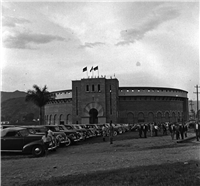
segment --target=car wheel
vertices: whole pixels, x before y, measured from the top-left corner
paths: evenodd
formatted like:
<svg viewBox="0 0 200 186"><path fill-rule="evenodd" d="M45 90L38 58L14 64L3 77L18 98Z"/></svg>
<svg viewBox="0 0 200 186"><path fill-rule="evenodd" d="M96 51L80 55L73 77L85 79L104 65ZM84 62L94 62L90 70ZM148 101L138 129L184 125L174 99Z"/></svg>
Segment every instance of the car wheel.
<svg viewBox="0 0 200 186"><path fill-rule="evenodd" d="M113 135L116 136L117 136L117 131L114 131Z"/></svg>
<svg viewBox="0 0 200 186"><path fill-rule="evenodd" d="M44 148L40 145L35 145L32 149L32 154L36 157L42 156L44 153Z"/></svg>
<svg viewBox="0 0 200 186"><path fill-rule="evenodd" d="M71 144L71 140L72 139L68 138L66 139L67 143L65 143L65 146L70 146Z"/></svg>

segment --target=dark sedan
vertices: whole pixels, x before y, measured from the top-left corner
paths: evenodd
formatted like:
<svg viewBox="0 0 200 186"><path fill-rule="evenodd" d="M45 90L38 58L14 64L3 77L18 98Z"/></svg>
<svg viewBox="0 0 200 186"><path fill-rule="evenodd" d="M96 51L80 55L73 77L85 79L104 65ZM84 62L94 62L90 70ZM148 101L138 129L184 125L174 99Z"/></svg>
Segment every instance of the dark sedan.
<svg viewBox="0 0 200 186"><path fill-rule="evenodd" d="M35 156L38 157L44 155L44 146L41 138L43 137L39 135L34 135L29 133L27 129L19 127L15 127L11 128L1 129L1 151L4 152L14 152L31 153Z"/></svg>

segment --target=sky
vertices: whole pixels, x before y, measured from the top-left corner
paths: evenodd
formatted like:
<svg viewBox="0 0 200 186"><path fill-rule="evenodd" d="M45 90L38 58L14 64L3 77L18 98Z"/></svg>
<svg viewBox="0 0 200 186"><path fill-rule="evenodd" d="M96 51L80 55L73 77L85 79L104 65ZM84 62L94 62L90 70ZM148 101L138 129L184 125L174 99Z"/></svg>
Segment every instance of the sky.
<svg viewBox="0 0 200 186"><path fill-rule="evenodd" d="M198 1L170 1L142 1L138 2L134 1L125 2L113 1L102 2L98 1L94 2L84 1L77 2L31 1L18 2L14 1L2 1L2 59L1 68L2 76L1 87L2 91L12 92L16 90L25 91L32 89L34 84L42 88L45 84L49 91L67 90L72 88L72 80L79 80L88 76L106 76L106 78L114 77L118 78L120 87L129 86L168 87L182 89L188 91L188 98L196 101L195 85L199 85L199 74L200 70L199 61L199 5ZM98 66L98 71L90 72L91 67L95 67ZM88 71L83 73L83 67L87 67Z"/></svg>

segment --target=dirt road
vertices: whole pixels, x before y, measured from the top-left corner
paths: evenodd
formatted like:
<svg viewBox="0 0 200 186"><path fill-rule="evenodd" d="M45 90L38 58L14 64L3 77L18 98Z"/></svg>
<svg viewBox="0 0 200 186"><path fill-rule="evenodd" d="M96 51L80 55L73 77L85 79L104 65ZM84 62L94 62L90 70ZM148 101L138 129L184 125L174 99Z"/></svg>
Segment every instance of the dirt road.
<svg viewBox="0 0 200 186"><path fill-rule="evenodd" d="M31 180L41 180L59 176L72 174L85 173L92 171L114 169L126 167L132 167L146 165L158 164L174 162L186 162L190 160L200 160L200 143L192 142L178 144L174 141L171 140L170 136L164 136L162 137L153 137L138 139L133 139L114 141L114 145L110 145L108 141L103 143L83 144L58 149L57 152L52 152L46 157L36 158L32 158L25 156L24 158L12 159L2 159L1 164L1 170L2 186L22 185L24 183ZM126 133L128 139L132 133Z"/></svg>

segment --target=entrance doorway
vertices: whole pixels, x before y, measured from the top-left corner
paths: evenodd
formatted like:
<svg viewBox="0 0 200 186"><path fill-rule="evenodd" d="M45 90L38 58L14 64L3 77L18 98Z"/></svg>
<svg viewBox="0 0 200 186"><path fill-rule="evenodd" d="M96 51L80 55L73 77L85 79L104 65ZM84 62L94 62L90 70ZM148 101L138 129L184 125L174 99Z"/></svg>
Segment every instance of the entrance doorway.
<svg viewBox="0 0 200 186"><path fill-rule="evenodd" d="M90 118L89 120L90 124L97 124L98 122L98 116L97 118L98 114L98 111L97 110L93 108L93 110L92 108L89 112Z"/></svg>

